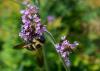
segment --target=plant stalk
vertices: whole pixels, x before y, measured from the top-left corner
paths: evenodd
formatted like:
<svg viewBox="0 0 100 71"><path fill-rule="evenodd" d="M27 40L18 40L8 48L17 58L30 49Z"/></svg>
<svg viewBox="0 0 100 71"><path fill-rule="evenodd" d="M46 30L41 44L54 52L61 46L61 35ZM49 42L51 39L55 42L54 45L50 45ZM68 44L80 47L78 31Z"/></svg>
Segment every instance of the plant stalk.
<svg viewBox="0 0 100 71"><path fill-rule="evenodd" d="M52 35L49 31L44 32L49 35L49 37L48 36L45 37L49 38L50 41L50 40L54 47L56 46L56 42L53 36ZM60 54L58 54L63 64L63 65L66 71L70 71L70 68L69 67L67 67L67 65L65 63L64 59L61 56ZM56 50L56 49L55 49ZM57 52L57 51L56 51Z"/></svg>

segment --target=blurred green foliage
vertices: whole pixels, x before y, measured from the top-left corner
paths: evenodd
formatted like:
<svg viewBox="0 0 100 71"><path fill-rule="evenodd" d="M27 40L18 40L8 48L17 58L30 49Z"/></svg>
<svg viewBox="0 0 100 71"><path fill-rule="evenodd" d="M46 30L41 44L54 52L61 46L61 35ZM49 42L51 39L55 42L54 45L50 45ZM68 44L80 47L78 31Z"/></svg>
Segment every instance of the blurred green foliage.
<svg viewBox="0 0 100 71"><path fill-rule="evenodd" d="M75 40L79 42L80 44L74 52L70 55L70 59L72 63L71 67L71 71L100 71L100 8L99 3L100 5L100 0L58 0L40 0L40 12L43 24L47 25L47 29L51 32L56 40L57 41L59 41L61 36L66 35L69 41L70 40L72 42ZM36 61L36 57L34 56L32 52L25 50L27 49L17 50L13 49L13 47L17 44L22 42L22 41L18 35L20 31L21 22L21 18L20 11L23 7L20 0L0 0L0 71L41 71L41 69ZM53 47L49 42L49 40L47 40L46 43L43 48L45 48L45 55L47 60L46 60L48 65L46 65L46 71L47 69L50 71L63 71L65 70L58 56ZM55 17L54 19L50 24L47 20L47 16L49 16L51 15ZM33 3L34 0L32 0Z"/></svg>

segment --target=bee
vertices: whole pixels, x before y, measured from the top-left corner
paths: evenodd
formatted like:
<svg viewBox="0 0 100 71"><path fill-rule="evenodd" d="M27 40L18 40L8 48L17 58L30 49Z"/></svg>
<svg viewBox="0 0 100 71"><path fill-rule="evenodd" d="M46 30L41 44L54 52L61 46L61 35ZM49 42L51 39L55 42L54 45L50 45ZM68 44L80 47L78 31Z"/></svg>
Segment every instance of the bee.
<svg viewBox="0 0 100 71"><path fill-rule="evenodd" d="M44 36L39 36L41 37L36 37L31 41L33 42L27 43L23 43L15 46L14 48L17 49L25 48L31 51L37 50L38 49L42 47L45 41L45 40Z"/></svg>
<svg viewBox="0 0 100 71"><path fill-rule="evenodd" d="M68 46L64 48L63 52L70 51L70 52L74 50L69 46Z"/></svg>
<svg viewBox="0 0 100 71"><path fill-rule="evenodd" d="M36 51L36 55L37 61L39 66L42 67L44 62L43 58L43 54L41 48L42 50L42 47L45 42L45 38L42 34L42 36L38 37L40 36L35 37L31 42L25 43L20 44L15 46L14 48L17 49L26 48L28 50L32 51Z"/></svg>

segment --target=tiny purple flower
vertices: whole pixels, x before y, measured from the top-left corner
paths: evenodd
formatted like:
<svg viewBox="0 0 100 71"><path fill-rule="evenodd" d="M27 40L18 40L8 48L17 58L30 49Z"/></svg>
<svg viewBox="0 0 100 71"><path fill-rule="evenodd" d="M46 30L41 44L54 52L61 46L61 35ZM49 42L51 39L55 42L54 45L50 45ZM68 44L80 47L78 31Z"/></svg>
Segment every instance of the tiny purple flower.
<svg viewBox="0 0 100 71"><path fill-rule="evenodd" d="M55 47L57 51L61 56L64 60L67 66L71 66L70 65L69 55L76 46L80 44L79 43L75 41L72 45L67 39L66 41L66 37L65 36L61 38L61 42L57 44L56 45Z"/></svg>
<svg viewBox="0 0 100 71"><path fill-rule="evenodd" d="M47 20L49 24L50 23L54 21L54 16L47 16Z"/></svg>

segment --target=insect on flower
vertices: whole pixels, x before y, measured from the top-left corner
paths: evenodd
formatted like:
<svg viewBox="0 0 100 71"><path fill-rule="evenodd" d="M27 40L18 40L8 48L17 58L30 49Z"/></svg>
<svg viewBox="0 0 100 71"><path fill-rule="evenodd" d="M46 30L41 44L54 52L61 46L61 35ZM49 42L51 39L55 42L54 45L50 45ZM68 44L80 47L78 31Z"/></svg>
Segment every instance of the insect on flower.
<svg viewBox="0 0 100 71"><path fill-rule="evenodd" d="M33 41L30 43L23 43L15 46L16 49L25 48L32 51L33 50L37 50L37 49L42 47L45 41L45 40L44 36L40 36L40 38L36 38L36 36L34 40L33 38Z"/></svg>
<svg viewBox="0 0 100 71"><path fill-rule="evenodd" d="M21 29L21 33L20 31L19 35L24 41L25 42L19 45L15 46L15 48L25 48L29 50L35 50L41 47L42 47L43 43L44 45L45 39L45 38L43 34L46 30L45 26L41 24L41 19L40 19L38 7L34 5L35 6L31 5L27 5L27 8L25 10L21 10L22 17L22 21L23 23Z"/></svg>

